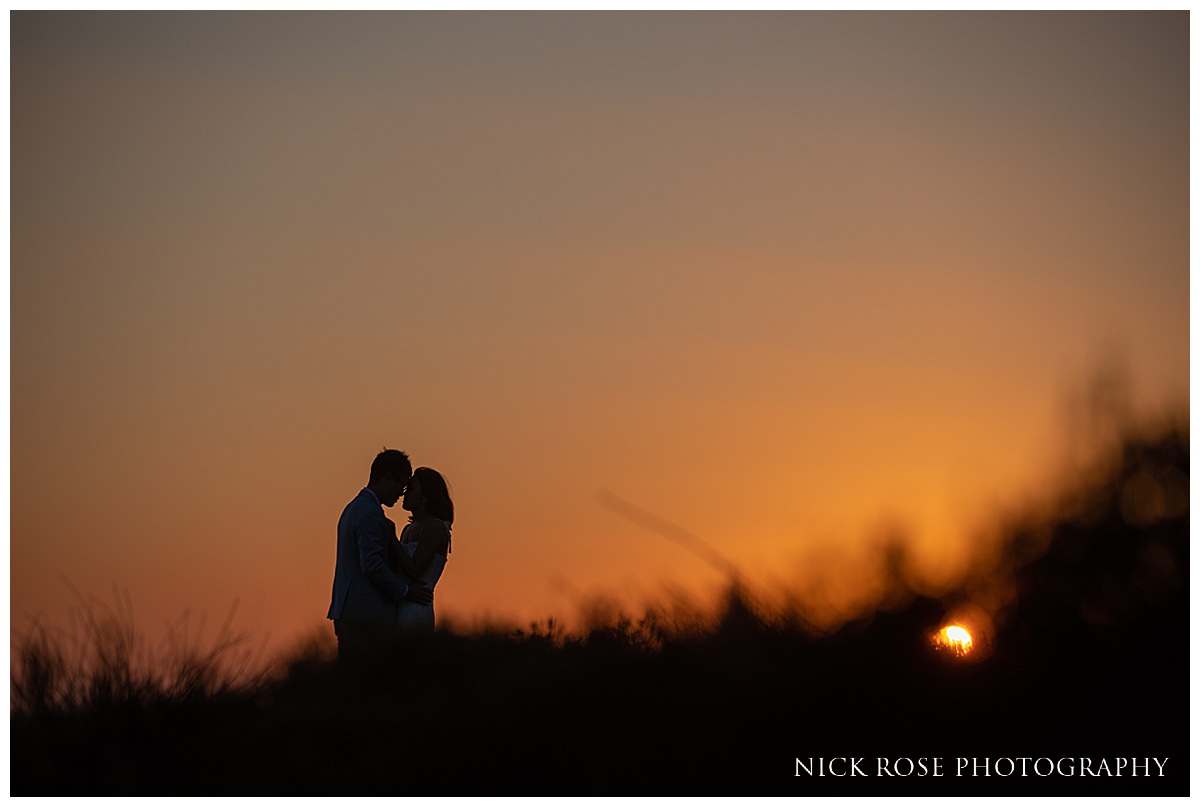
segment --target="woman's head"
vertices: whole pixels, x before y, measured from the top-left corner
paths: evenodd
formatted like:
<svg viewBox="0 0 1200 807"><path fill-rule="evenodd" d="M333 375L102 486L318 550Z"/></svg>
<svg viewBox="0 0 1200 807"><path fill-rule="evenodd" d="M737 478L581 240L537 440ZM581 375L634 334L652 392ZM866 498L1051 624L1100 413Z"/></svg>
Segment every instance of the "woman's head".
<svg viewBox="0 0 1200 807"><path fill-rule="evenodd" d="M402 505L403 509L410 511L414 517L427 515L452 523L454 519L454 509L447 484L441 474L431 468L421 467L414 471L408 485Z"/></svg>

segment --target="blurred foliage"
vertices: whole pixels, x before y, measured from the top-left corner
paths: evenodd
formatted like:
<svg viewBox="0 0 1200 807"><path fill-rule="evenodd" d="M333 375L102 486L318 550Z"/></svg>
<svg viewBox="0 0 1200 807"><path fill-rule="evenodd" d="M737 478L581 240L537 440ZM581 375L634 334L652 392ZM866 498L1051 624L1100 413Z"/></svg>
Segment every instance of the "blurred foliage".
<svg viewBox="0 0 1200 807"><path fill-rule="evenodd" d="M35 626L17 646L12 683L12 794L69 795L549 795L1184 794L1188 793L1189 445L1186 428L1165 427L1149 435L1128 435L1111 454L1068 481L1050 506L1012 520L989 568L937 600L910 587L902 555L889 543L881 567L892 570L879 609L830 632L817 631L801 609L766 605L734 580L717 612L703 612L682 600L632 617L610 603L597 605L582 633L569 633L551 619L518 631L497 629L461 634L447 630L353 666L337 662L328 633L313 637L277 663L271 675L236 675L244 643L226 626L211 645L179 640L172 661L149 672L139 665L129 614L120 607L86 620L90 662L73 666L52 632ZM796 779L794 758L836 756L983 757L1170 757L1167 779L1008 778ZM934 650L927 639L949 616L974 613L986 627L975 639L987 648L974 664Z"/></svg>

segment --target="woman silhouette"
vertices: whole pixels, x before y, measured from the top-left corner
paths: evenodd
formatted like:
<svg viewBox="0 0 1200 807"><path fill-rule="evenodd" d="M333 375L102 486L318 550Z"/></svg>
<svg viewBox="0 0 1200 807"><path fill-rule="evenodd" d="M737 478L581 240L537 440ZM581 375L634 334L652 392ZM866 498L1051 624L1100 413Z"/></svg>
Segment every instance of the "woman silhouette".
<svg viewBox="0 0 1200 807"><path fill-rule="evenodd" d="M401 506L411 513L409 523L403 528L398 543L393 542L393 559L398 571L410 580L420 580L433 590L443 572L450 549L450 532L454 517L454 509L447 485L441 474L431 468L421 467L414 470ZM397 608L397 627L402 634L431 634L435 625L433 605L402 601Z"/></svg>

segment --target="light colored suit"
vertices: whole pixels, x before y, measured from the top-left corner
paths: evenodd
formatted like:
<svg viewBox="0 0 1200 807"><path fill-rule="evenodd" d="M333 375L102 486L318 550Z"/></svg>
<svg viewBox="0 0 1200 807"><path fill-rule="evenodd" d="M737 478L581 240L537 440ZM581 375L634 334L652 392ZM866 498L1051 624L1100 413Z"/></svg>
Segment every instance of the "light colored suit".
<svg viewBox="0 0 1200 807"><path fill-rule="evenodd" d="M389 567L389 542L394 540L394 530L385 529L388 521L379 502L371 491L365 488L344 509L337 526L337 555L331 602L327 618L352 623L395 624L397 604L407 595L408 585Z"/></svg>

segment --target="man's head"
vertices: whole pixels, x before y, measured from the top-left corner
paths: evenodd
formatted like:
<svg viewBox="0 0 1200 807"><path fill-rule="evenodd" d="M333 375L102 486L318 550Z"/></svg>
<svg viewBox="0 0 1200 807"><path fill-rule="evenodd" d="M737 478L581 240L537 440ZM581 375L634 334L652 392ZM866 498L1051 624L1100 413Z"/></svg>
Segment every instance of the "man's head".
<svg viewBox="0 0 1200 807"><path fill-rule="evenodd" d="M393 506L403 494L406 486L412 475L412 467L406 452L386 448L376 456L371 466L368 486L378 497L383 504L389 507Z"/></svg>

